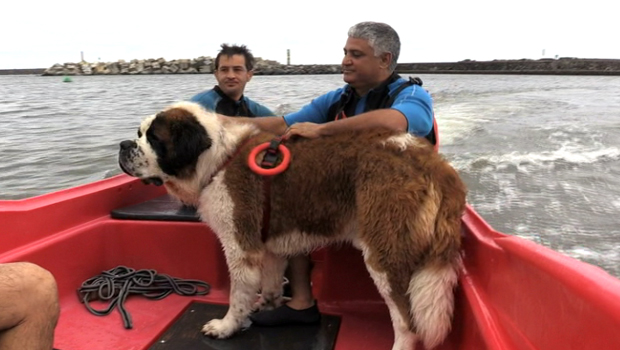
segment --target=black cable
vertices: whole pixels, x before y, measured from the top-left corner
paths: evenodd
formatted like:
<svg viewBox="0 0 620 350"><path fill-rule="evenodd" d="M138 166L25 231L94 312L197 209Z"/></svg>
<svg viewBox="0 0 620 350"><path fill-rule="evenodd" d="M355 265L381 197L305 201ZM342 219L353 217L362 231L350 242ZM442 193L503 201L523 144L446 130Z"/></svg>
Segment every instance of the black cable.
<svg viewBox="0 0 620 350"><path fill-rule="evenodd" d="M130 330L133 326L131 316L124 306L127 297L131 294L138 294L150 299L161 300L173 292L182 296L205 295L210 292L210 285L204 281L172 277L166 274L157 274L156 270L148 269L137 270L123 266L117 266L85 281L77 291L79 299L92 314L99 316L109 315L116 306L121 314L125 328ZM108 307L100 310L94 308L88 303L93 300L109 301Z"/></svg>

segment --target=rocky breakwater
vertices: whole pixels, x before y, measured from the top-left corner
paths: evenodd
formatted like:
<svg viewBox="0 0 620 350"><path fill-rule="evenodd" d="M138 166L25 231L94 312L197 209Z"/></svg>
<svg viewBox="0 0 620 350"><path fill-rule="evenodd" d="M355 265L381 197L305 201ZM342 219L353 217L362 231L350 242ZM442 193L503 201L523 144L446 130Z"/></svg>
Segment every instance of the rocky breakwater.
<svg viewBox="0 0 620 350"><path fill-rule="evenodd" d="M399 63L396 69L398 73L423 74L525 74L556 75L620 75L620 59L599 59L559 58L557 59L540 59L536 60L528 59L483 61L467 60L456 62L434 63ZM86 62L57 64L45 70L42 74L47 76L78 75L120 75L177 74L204 74L213 72L214 59L210 57L200 57L193 59L182 59L168 61L162 58L154 59L110 62L106 63L101 62L91 63ZM341 74L340 64L325 65L285 65L275 61L256 58L255 75L294 75L317 74ZM5 74L19 74L9 72Z"/></svg>
<svg viewBox="0 0 620 350"><path fill-rule="evenodd" d="M565 57L556 59L543 59L533 60L529 59L511 60L502 60L484 61L466 60L457 62L443 63L406 63L398 65L397 70L402 73L450 74L511 74L568 75L620 75L620 60L616 59L585 59Z"/></svg>
<svg viewBox="0 0 620 350"><path fill-rule="evenodd" d="M208 73L212 73L212 60L208 57L200 57L195 59L183 59L168 61L162 58L157 59L139 60L135 59L128 62L123 60L115 62L103 62L91 63L87 62L56 64L45 70L42 75L47 76L72 75L115 75L124 74L128 75L165 74L185 74Z"/></svg>
<svg viewBox="0 0 620 350"><path fill-rule="evenodd" d="M139 75L162 74L201 74L212 73L214 68L214 59L210 57L200 57L193 59L181 59L168 61L162 58L156 59L139 60L135 59L128 62L123 60L112 62L102 63L104 62L91 63L87 62L56 64L44 71L42 76L89 75ZM284 65L272 60L264 60L257 57L255 68L255 75L335 74L340 73L340 65Z"/></svg>

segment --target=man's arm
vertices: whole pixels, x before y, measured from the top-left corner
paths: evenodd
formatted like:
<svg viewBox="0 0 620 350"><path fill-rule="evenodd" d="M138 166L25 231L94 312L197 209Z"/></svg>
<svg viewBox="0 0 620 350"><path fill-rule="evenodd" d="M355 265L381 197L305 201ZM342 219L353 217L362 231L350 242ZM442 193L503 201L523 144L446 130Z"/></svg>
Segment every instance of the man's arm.
<svg viewBox="0 0 620 350"><path fill-rule="evenodd" d="M330 101L329 98L332 98L336 92L332 92L321 96L313 100L307 105L303 106L301 110L287 115L286 118L279 116L271 117L269 116L253 118L237 117L233 118L237 121L254 124L259 128L265 131L278 135L282 135L289 130L288 125L290 124L294 125L302 121L310 121L317 122L321 121L324 116L320 113L322 109L327 110Z"/></svg>
<svg viewBox="0 0 620 350"><path fill-rule="evenodd" d="M432 99L427 91L419 86L415 85L404 89L396 98L391 108L402 113L405 117L407 121L407 131L412 134L418 136L423 137L429 134L432 129L434 116Z"/></svg>
<svg viewBox="0 0 620 350"><path fill-rule="evenodd" d="M276 135L282 135L287 130L287 126L282 116L274 116L270 117L257 117L253 118L247 117L224 117L226 118L230 118L231 122L237 122L254 124L259 128L264 131L272 133Z"/></svg>
<svg viewBox="0 0 620 350"><path fill-rule="evenodd" d="M286 130L285 138L297 135L307 138L313 138L332 135L348 131L355 131L382 128L395 131L406 132L408 127L408 123L406 118L400 111L392 109L379 109L354 116L348 118L320 124L307 122L294 124Z"/></svg>
<svg viewBox="0 0 620 350"><path fill-rule="evenodd" d="M320 124L319 132L321 136L327 136L347 131L353 131L382 128L394 131L406 132L408 123L404 115L399 111L392 109L379 109L377 110L371 111L348 118L336 121Z"/></svg>
<svg viewBox="0 0 620 350"><path fill-rule="evenodd" d="M344 119L321 124L309 123L296 123L291 125L285 137L296 135L308 138L312 138L331 135L347 131L382 128L400 132L408 132L414 135L421 136L426 136L431 130L433 123L432 100L426 91L422 89L418 89L414 86L403 89L399 94L391 108L379 109Z"/></svg>

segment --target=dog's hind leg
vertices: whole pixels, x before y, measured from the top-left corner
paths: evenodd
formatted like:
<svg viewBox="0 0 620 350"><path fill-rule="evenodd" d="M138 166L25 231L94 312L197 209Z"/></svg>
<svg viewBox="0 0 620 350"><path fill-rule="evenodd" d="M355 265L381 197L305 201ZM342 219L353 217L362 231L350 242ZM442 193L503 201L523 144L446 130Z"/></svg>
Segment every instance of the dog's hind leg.
<svg viewBox="0 0 620 350"><path fill-rule="evenodd" d="M458 270L461 264L460 256L456 256L452 261L445 261L438 258L425 263L421 268L412 273L408 281L389 277L387 273L375 264L370 263L368 249L364 249L362 244L366 266L380 293L384 299L389 310L393 325L395 338L393 350L413 350L418 340L424 343L426 349L432 349L437 346L445 339L451 328L454 304L454 291L458 278Z"/></svg>
<svg viewBox="0 0 620 350"><path fill-rule="evenodd" d="M229 307L228 311L223 319L214 319L205 324L202 329L202 332L209 336L216 338L227 338L243 327L249 326L249 321L248 317L251 312L256 300L256 294L260 288L261 280L261 269L264 253L260 252L252 253L244 252L238 246L231 249L226 249L225 253L229 269L231 284Z"/></svg>
<svg viewBox="0 0 620 350"><path fill-rule="evenodd" d="M367 258L367 249L364 249L364 245L357 243L364 253L364 259L368 270L379 292L384 299L389 310L393 326L394 334L394 342L392 350L414 350L418 339L418 337L415 333L411 331L410 322L403 314L399 308L396 300L394 300L392 287L389 281L387 274L376 269L370 264Z"/></svg>
<svg viewBox="0 0 620 350"><path fill-rule="evenodd" d="M262 261L263 262L261 270L261 296L254 308L255 310L272 309L282 305L283 278L286 265L286 259L269 252L266 252Z"/></svg>

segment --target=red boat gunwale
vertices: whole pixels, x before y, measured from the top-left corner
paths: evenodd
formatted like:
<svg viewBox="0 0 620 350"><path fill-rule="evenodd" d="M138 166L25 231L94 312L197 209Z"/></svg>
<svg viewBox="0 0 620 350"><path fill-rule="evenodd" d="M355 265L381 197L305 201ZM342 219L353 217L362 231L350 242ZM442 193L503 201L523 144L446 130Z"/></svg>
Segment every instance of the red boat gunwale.
<svg viewBox="0 0 620 350"><path fill-rule="evenodd" d="M64 350L79 349L147 349L193 300L224 304L228 301L228 273L219 242L203 223L151 221L117 220L110 217L111 210L149 200L165 194L165 188L143 185L139 180L123 175L58 192L16 201L0 201L1 241L0 262L27 261L36 263L50 270L58 280L62 313L56 333L56 347ZM620 328L620 281L599 268L573 259L521 238L502 234L493 229L469 206L463 220L464 267L456 293L455 317L452 332L438 350L459 349L545 349L620 349L620 340L616 330ZM327 248L314 252L313 288L322 312L341 316L341 324L335 350L390 349L393 339L389 314L363 265L359 252L348 246ZM175 276L205 280L212 285L212 293L203 297L183 297L172 295L161 301L130 298L126 305L134 320L134 330L125 330L118 312L105 317L92 316L77 299L76 290L83 280L119 265L152 269Z"/></svg>

